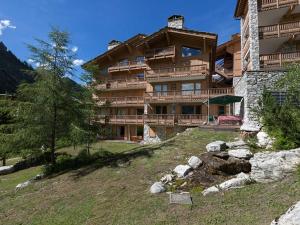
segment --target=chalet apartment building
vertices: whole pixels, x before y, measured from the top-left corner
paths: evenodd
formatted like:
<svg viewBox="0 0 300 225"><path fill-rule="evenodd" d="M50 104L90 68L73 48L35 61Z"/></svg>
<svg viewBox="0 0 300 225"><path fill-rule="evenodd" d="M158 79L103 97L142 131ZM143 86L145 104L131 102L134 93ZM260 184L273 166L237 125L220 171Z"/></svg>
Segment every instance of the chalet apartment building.
<svg viewBox="0 0 300 225"><path fill-rule="evenodd" d="M233 110L233 104L220 104L216 100L214 104L209 104L209 100L222 96L233 96L234 92L228 78L233 76L232 66L226 64L231 55L236 55L231 50L231 45L235 45L236 40L223 47L218 56L220 59L229 52L223 64L218 67L218 71L225 79L214 81L213 76L215 69L215 63L217 55L217 34L202 32L186 29L184 25L184 20L182 16L175 15L169 18L167 26L148 36L139 34L123 42L113 41L109 43L108 51L86 63L97 64L101 71L96 83L96 88L98 92L95 96L98 107L98 113L97 122L110 126L111 137L126 140L143 140L147 142L156 142L188 127L203 125L214 120L219 115L231 114ZM237 76L241 75L237 67L234 72Z"/></svg>
<svg viewBox="0 0 300 225"><path fill-rule="evenodd" d="M233 83L235 90L235 94L244 97L241 109L244 110L244 125L242 129L249 129L254 131L258 129L258 123L251 110L257 105L257 101L264 87L270 88L277 79L285 74L286 64L300 61L300 0L238 0L235 12L235 17L240 19L241 33L241 62L243 72L241 77L237 77L233 79ZM236 107L237 112L240 107Z"/></svg>

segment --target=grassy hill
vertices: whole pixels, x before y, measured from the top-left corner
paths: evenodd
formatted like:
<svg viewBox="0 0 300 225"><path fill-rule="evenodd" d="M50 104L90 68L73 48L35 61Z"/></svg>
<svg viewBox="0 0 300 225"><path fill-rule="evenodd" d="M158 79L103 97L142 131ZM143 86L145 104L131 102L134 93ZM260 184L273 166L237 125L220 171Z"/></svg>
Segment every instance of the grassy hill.
<svg viewBox="0 0 300 225"><path fill-rule="evenodd" d="M195 130L189 135L181 135L163 144L143 147L133 144L109 142L96 143L93 147L93 151L109 152L124 157L108 163L98 163L77 170L69 171L35 183L25 189L15 193L14 188L17 184L32 177L41 171L40 167L32 168L0 177L0 224L11 225L19 224L72 225L82 224L93 225L104 225L108 224L123 225L164 225L169 224L192 225L251 225L269 225L273 219L283 213L295 202L299 200L300 194L300 182L296 174L281 182L269 184L256 184L240 189L230 191L212 196L203 197L199 191L194 191L192 195L194 204L192 208L180 205L168 205L168 194L152 195L148 191L152 183L160 179L162 175L181 163L185 163L191 155L198 155L205 151L205 145L214 140L233 140L238 134L230 132L212 132ZM67 148L59 150L77 155L78 151L71 148Z"/></svg>

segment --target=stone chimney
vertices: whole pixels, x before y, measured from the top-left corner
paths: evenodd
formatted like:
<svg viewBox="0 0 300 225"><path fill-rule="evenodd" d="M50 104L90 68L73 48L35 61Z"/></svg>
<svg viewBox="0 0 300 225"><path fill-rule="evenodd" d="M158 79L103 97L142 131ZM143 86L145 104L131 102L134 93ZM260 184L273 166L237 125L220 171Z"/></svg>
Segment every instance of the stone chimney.
<svg viewBox="0 0 300 225"><path fill-rule="evenodd" d="M184 29L184 17L180 15L174 15L168 18L168 27L172 28L183 29Z"/></svg>
<svg viewBox="0 0 300 225"><path fill-rule="evenodd" d="M111 40L113 41L109 42L108 46L108 50L110 50L116 47L122 43L122 42L115 40Z"/></svg>

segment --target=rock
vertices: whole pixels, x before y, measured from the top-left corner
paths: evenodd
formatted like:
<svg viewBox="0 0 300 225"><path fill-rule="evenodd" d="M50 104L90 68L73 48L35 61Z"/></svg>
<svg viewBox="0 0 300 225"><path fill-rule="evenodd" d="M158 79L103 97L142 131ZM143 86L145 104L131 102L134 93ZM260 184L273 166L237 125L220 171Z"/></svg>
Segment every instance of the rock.
<svg viewBox="0 0 300 225"><path fill-rule="evenodd" d="M239 141L230 142L226 143L227 147L231 149L240 148L246 148L248 147L246 143L247 142L245 142L242 140L237 140Z"/></svg>
<svg viewBox="0 0 300 225"><path fill-rule="evenodd" d="M233 157L243 159L251 159L249 158L253 157L253 153L250 150L246 149L237 149L233 150L229 150L228 153L230 157Z"/></svg>
<svg viewBox="0 0 300 225"><path fill-rule="evenodd" d="M14 172L14 166L12 165L10 166L4 166L0 167L0 175L3 175L8 174Z"/></svg>
<svg viewBox="0 0 300 225"><path fill-rule="evenodd" d="M198 168L201 164L202 165L203 162L197 157L196 156L192 156L188 161L189 166L190 166L194 169Z"/></svg>
<svg viewBox="0 0 300 225"><path fill-rule="evenodd" d="M175 176L172 174L166 174L166 175L162 177L160 181L163 183L167 184L167 183L171 182L174 178Z"/></svg>
<svg viewBox="0 0 300 225"><path fill-rule="evenodd" d="M266 148L266 147L270 148L272 146L273 142L272 138L270 138L270 137L266 132L260 131L262 132L257 133L257 140L258 140L257 144L259 147Z"/></svg>
<svg viewBox="0 0 300 225"><path fill-rule="evenodd" d="M226 149L226 143L223 141L217 141L210 143L207 145L206 146L207 152L216 152L225 151Z"/></svg>
<svg viewBox="0 0 300 225"><path fill-rule="evenodd" d="M227 160L229 157L229 156L228 152L215 152L217 153L213 153L213 156L223 159Z"/></svg>
<svg viewBox="0 0 300 225"><path fill-rule="evenodd" d="M26 181L17 185L15 189L16 191L21 190L30 185L32 182L33 181L29 180L27 181Z"/></svg>
<svg viewBox="0 0 300 225"><path fill-rule="evenodd" d="M204 196L212 194L217 193L220 191L216 186L211 186L213 187L210 187L206 189L203 191L202 192L203 197Z"/></svg>
<svg viewBox="0 0 300 225"><path fill-rule="evenodd" d="M178 165L173 171L176 173L179 178L185 177L190 171L192 168L188 165Z"/></svg>
<svg viewBox="0 0 300 225"><path fill-rule="evenodd" d="M227 190L235 188L239 188L252 183L253 181L250 177L250 176L244 173L239 173L236 178L233 178L222 183L218 186L220 190L226 191Z"/></svg>
<svg viewBox="0 0 300 225"><path fill-rule="evenodd" d="M156 182L151 186L150 191L152 194L156 194L164 192L165 190L164 184L161 182Z"/></svg>
<svg viewBox="0 0 300 225"><path fill-rule="evenodd" d="M251 132L259 132L261 128L261 126L259 124L246 122L241 126L240 130L242 131Z"/></svg>
<svg viewBox="0 0 300 225"><path fill-rule="evenodd" d="M266 152L258 153L254 154L254 157L250 159L251 168L251 172L250 174L251 178L258 182L265 183L276 181L280 180L287 176L292 172L296 170L298 165L300 164L300 148L296 149L287 151L273 152Z"/></svg>
<svg viewBox="0 0 300 225"><path fill-rule="evenodd" d="M290 208L288 210L286 213L279 217L279 219L275 219L271 224L272 225L300 225L300 200L299 202Z"/></svg>
<svg viewBox="0 0 300 225"><path fill-rule="evenodd" d="M36 180L40 180L44 178L46 176L43 174L38 174L32 179Z"/></svg>

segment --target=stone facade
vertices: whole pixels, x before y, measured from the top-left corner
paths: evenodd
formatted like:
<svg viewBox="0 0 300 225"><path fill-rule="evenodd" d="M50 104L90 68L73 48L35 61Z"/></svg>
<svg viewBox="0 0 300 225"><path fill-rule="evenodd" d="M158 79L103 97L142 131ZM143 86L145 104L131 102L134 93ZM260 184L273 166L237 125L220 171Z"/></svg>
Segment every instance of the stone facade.
<svg viewBox="0 0 300 225"><path fill-rule="evenodd" d="M274 87L275 82L286 73L283 71L246 71L241 78L234 80L235 94L238 96L243 96L244 99L239 109L236 105L236 114L243 114L244 116L244 124L251 127L256 127L259 123L258 119L253 111L258 104L259 99L263 92L264 88L270 89ZM240 112L243 110L245 111L242 113Z"/></svg>

